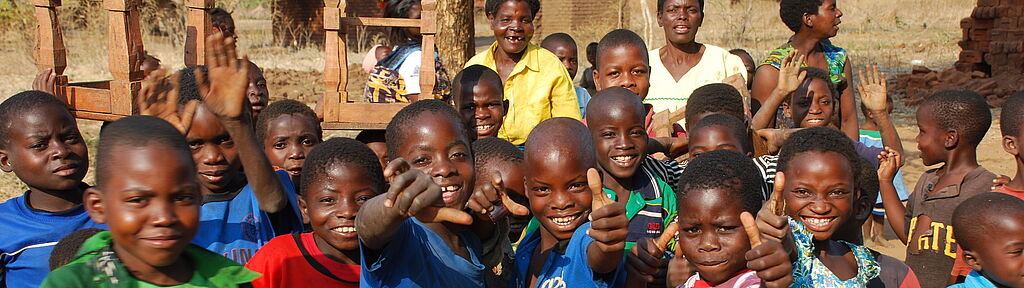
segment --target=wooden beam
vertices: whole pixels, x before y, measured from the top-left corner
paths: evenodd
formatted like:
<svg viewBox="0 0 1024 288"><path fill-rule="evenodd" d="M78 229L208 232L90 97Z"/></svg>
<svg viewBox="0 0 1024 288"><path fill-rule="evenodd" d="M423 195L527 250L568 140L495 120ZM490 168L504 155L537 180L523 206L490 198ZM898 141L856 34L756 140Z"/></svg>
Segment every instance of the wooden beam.
<svg viewBox="0 0 1024 288"><path fill-rule="evenodd" d="M58 75L62 75L67 67L66 50L56 10L60 5L60 1L54 0L33 0L34 10L35 17L38 23L37 28L37 38L35 50L35 55L36 65L39 70L52 69Z"/></svg>
<svg viewBox="0 0 1024 288"><path fill-rule="evenodd" d="M362 17L340 17L340 22L348 26L365 26L388 27L414 28L421 27L421 23L420 19L396 18L384 18ZM329 18L327 13L325 13L325 19ZM329 23L325 21L325 25Z"/></svg>
<svg viewBox="0 0 1024 288"><path fill-rule="evenodd" d="M435 39L437 31L436 26L436 9L437 5L435 0L422 0L421 5L422 9L420 23L420 30L422 37L422 47L419 85L421 89L421 94L420 99L430 99L434 97L433 93L435 84Z"/></svg>
<svg viewBox="0 0 1024 288"><path fill-rule="evenodd" d="M205 65L205 39L212 34L212 24L209 10L215 8L215 0L186 0L186 35L184 59L186 66L190 67L200 65Z"/></svg>

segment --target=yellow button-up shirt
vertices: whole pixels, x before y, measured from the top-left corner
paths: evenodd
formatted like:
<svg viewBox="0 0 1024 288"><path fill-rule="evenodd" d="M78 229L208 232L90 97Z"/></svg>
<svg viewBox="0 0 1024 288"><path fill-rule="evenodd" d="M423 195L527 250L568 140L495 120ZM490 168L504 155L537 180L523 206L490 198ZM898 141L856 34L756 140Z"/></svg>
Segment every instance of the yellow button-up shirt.
<svg viewBox="0 0 1024 288"><path fill-rule="evenodd" d="M523 56L503 84L504 98L509 101L508 111L498 132L498 137L507 140L516 145L524 144L529 134L534 127L545 120L556 117L569 117L575 119L581 119L580 111L573 84L565 67L556 56L546 50L532 44L528 44ZM464 65L482 65L497 71L494 54L498 48L496 41L489 49L474 56Z"/></svg>

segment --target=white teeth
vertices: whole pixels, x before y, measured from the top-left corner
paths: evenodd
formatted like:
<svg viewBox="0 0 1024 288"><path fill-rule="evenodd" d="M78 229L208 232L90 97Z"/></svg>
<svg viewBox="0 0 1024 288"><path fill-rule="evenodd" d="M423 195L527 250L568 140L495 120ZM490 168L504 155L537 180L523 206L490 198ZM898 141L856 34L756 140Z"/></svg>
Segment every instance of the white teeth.
<svg viewBox="0 0 1024 288"><path fill-rule="evenodd" d="M612 156L614 157L610 157L615 161L623 162L627 161L630 161L636 157L637 156Z"/></svg>
<svg viewBox="0 0 1024 288"><path fill-rule="evenodd" d="M827 225L832 221L832 218L811 218L805 217L804 219L808 224L819 227Z"/></svg>
<svg viewBox="0 0 1024 288"><path fill-rule="evenodd" d="M569 224L579 216L575 215L573 216L559 217L549 218L558 225L567 225Z"/></svg>
<svg viewBox="0 0 1024 288"><path fill-rule="evenodd" d="M480 125L475 127L477 131L485 131L490 129L495 125Z"/></svg>
<svg viewBox="0 0 1024 288"><path fill-rule="evenodd" d="M347 226L345 227L340 227L332 228L331 230L335 232L342 233L351 233L356 232L356 228L355 227L351 227Z"/></svg>
<svg viewBox="0 0 1024 288"><path fill-rule="evenodd" d="M442 192L452 192L458 190L459 186L452 185L450 186L442 186Z"/></svg>

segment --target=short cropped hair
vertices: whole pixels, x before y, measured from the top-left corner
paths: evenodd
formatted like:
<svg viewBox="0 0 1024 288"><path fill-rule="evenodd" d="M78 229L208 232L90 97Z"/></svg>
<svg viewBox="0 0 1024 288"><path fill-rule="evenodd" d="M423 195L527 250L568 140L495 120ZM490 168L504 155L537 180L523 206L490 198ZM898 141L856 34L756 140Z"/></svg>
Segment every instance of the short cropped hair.
<svg viewBox="0 0 1024 288"><path fill-rule="evenodd" d="M990 109L985 99L976 92L968 90L948 90L938 92L924 100L919 109L929 108L941 129L954 129L964 141L975 146L980 144L991 125L992 117Z"/></svg>
<svg viewBox="0 0 1024 288"><path fill-rule="evenodd" d="M646 44L642 38L634 32L627 29L616 29L603 36L598 45L598 46L595 58L595 69L599 69L601 54L612 49L624 46L631 46L642 52L645 64L646 62L649 66L649 62Z"/></svg>
<svg viewBox="0 0 1024 288"><path fill-rule="evenodd" d="M524 153L513 144L506 140L495 137L490 137L477 140L472 143L472 148L475 157L474 160L477 171L497 162L507 162L521 164L524 159Z"/></svg>
<svg viewBox="0 0 1024 288"><path fill-rule="evenodd" d="M188 161L187 166L194 167L190 151L185 138L174 126L162 119L150 116L129 116L113 122L104 128L100 134L97 156L96 174L95 180L98 187L103 188L109 175L119 173L118 169L115 164L110 163L116 154L122 153L127 148L147 147L153 145L169 148L180 153Z"/></svg>
<svg viewBox="0 0 1024 288"><path fill-rule="evenodd" d="M385 130L364 130L357 134L355 139L360 142L366 144L380 142L386 143Z"/></svg>
<svg viewBox="0 0 1024 288"><path fill-rule="evenodd" d="M726 191L738 200L743 210L755 214L762 208L762 187L763 181L753 161L745 155L736 151L726 150L717 150L701 154L690 161L687 167L680 176L679 185L682 189L677 194L677 203L681 203L690 191L697 189L720 189Z"/></svg>
<svg viewBox="0 0 1024 288"><path fill-rule="evenodd" d="M685 117L688 121L700 114L709 113L718 113L725 114L736 117L738 119L745 119L745 115L743 102L743 98L738 90L734 87L730 85L721 83L714 83L702 86L694 90L687 101L687 104L684 110Z"/></svg>
<svg viewBox="0 0 1024 288"><path fill-rule="evenodd" d="M388 155L391 159L390 160L400 157L398 150L404 143L406 131L419 125L418 121L421 115L427 113L434 113L446 118L453 127L454 131L460 135L464 139L469 139L468 132L461 117L455 109L450 105L440 100L431 99L414 102L403 108L398 112L387 125L385 137L388 141L386 143Z"/></svg>
<svg viewBox="0 0 1024 288"><path fill-rule="evenodd" d="M804 13L808 14L815 15L818 13L818 8L823 4L824 0L780 0L780 17L784 24L794 33L799 32L803 25L802 21Z"/></svg>
<svg viewBox="0 0 1024 288"><path fill-rule="evenodd" d="M1020 135L1020 128L1023 121L1024 123L1024 91L1018 91L1007 98L1002 107L1002 112L1000 116L1000 124L1001 134L1004 136L1012 136L1016 137Z"/></svg>
<svg viewBox="0 0 1024 288"><path fill-rule="evenodd" d="M981 193L964 201L955 208L952 218L952 224L958 228L953 231L954 237L963 250L977 249L980 244L986 242L986 236L1000 232L1003 228L999 226L999 221L1010 219L1018 221L1024 221L1024 200L1004 193Z"/></svg>
<svg viewBox="0 0 1024 288"><path fill-rule="evenodd" d="M178 97L179 104L183 105L192 100L203 101L199 87L196 82L195 74L196 74L195 70L199 70L205 76L208 71L207 66L203 65L200 66L188 67L182 69L177 72L179 75L179 99ZM205 80L205 84L209 84L209 78L202 78Z"/></svg>
<svg viewBox="0 0 1024 288"><path fill-rule="evenodd" d="M42 107L48 106L59 107L67 111L67 105L60 99L46 92L35 90L19 92L0 103L0 149L4 149L9 145L10 137L8 134L13 124L13 119L17 117L34 111Z"/></svg>
<svg viewBox="0 0 1024 288"><path fill-rule="evenodd" d="M221 27L225 25L230 22L230 23L234 23L231 13L221 8L213 8L209 12L211 24L216 27Z"/></svg>
<svg viewBox="0 0 1024 288"><path fill-rule="evenodd" d="M657 3L657 12L660 12L658 13L664 12L664 4L665 0L658 0ZM697 0L698 3L700 7L700 11L703 15L704 11L704 0Z"/></svg>
<svg viewBox="0 0 1024 288"><path fill-rule="evenodd" d="M841 132L833 128L823 127L814 127L803 129L793 133L790 137L785 140L780 150L778 161L778 171L786 172L790 165L792 160L796 155L807 152L834 152L839 154L844 157L854 174L852 178L856 181L860 176L860 170L858 166L860 156L857 153L851 140Z"/></svg>
<svg viewBox="0 0 1024 288"><path fill-rule="evenodd" d="M303 164L303 171L300 184L301 195L308 195L309 186L316 181L321 179L333 165L351 164L363 170L378 194L384 192L385 182L381 165L375 153L363 143L353 139L337 137L327 140L315 146L309 153Z"/></svg>
<svg viewBox="0 0 1024 288"><path fill-rule="evenodd" d="M575 49L577 49L577 45L574 39L568 34L559 32L561 33L557 33L551 34L545 37L542 41L540 45L542 47L546 47L553 44L564 44L571 45Z"/></svg>
<svg viewBox="0 0 1024 288"><path fill-rule="evenodd" d="M578 156L578 160L587 167L597 167L596 153L595 145L589 130L579 120L563 117L556 117L544 121L539 124L531 131L525 144L524 155L529 158L531 154L538 154L542 155L550 153L556 153L561 155L565 155L569 154Z"/></svg>
<svg viewBox="0 0 1024 288"><path fill-rule="evenodd" d="M536 16L541 8L541 4L539 0L486 0L485 5L485 15L491 15L497 13L499 6L505 2L512 1L525 2L530 6L531 14L532 16Z"/></svg>
<svg viewBox="0 0 1024 288"><path fill-rule="evenodd" d="M255 133L260 142L265 140L268 127L271 121L280 116L287 115L299 116L303 117L312 124L316 131L317 141L322 141L322 131L319 124L319 120L316 116L315 112L305 104L296 100L287 99L272 102L264 109L257 120L255 127Z"/></svg>
<svg viewBox="0 0 1024 288"><path fill-rule="evenodd" d="M470 89L474 86L483 81L488 81L495 87L500 94L498 98L503 98L503 85L500 76L488 66L478 65L471 65L458 72L454 78L453 83L455 86L453 90L454 93L462 93L461 89ZM462 101L459 99L454 99L457 101Z"/></svg>
<svg viewBox="0 0 1024 288"><path fill-rule="evenodd" d="M741 148L746 152L754 152L752 144L752 140L749 128L743 121L731 115L725 114L713 114L705 117L695 123L690 132L693 135L699 134L698 131L708 127L718 126L725 127L737 140L741 141Z"/></svg>

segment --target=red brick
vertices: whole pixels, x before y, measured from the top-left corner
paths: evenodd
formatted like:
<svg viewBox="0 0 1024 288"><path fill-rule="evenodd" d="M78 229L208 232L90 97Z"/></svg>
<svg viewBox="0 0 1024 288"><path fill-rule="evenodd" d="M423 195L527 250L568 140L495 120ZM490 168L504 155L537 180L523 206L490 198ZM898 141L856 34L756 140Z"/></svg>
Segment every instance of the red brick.
<svg viewBox="0 0 1024 288"><path fill-rule="evenodd" d="M982 63L984 60L980 51L972 50L965 50L960 53L959 57L960 61L971 63Z"/></svg>

